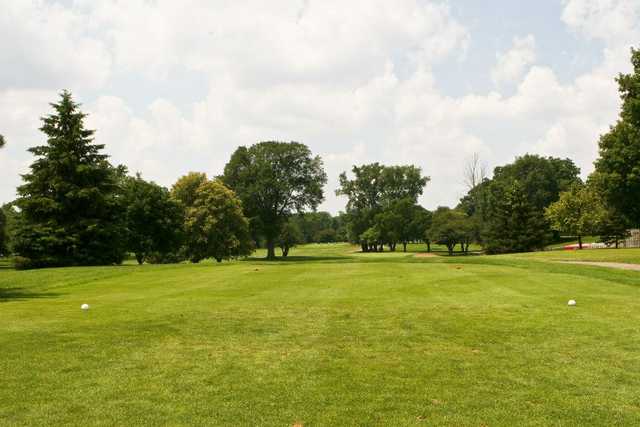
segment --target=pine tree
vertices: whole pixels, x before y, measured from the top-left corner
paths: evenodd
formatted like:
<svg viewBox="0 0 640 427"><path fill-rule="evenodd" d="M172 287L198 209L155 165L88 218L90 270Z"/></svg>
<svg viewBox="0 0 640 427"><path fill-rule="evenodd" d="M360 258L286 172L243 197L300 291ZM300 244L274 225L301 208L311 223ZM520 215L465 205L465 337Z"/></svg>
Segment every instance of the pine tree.
<svg viewBox="0 0 640 427"><path fill-rule="evenodd" d="M493 182L489 189L491 202L489 215L482 236L487 253L526 252L542 248L548 239L546 232L548 227L540 211L531 202L524 187L519 181L515 180L509 186L498 182Z"/></svg>
<svg viewBox="0 0 640 427"><path fill-rule="evenodd" d="M104 145L92 143L94 131L85 129L84 122L86 115L79 110L79 105L73 101L70 92L63 91L59 103L52 103L53 113L42 119L43 124L40 129L47 137L46 144L28 149L37 157L30 167L30 172L22 176L24 183L19 187L17 205L22 212L16 235L15 249L19 267L33 267L79 265L101 265L121 262L124 256L123 245L124 228L122 224L121 203L119 195L118 176L122 171L112 167L103 151Z"/></svg>

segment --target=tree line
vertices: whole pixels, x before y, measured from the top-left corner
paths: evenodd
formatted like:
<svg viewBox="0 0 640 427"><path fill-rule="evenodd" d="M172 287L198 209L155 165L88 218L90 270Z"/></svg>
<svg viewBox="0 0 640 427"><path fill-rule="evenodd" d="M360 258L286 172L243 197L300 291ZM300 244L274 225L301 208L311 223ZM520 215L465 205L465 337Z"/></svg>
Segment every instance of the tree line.
<svg viewBox="0 0 640 427"><path fill-rule="evenodd" d="M323 188L327 181L322 160L301 143L268 141L236 149L219 177L193 171L178 179L169 189L143 179L141 174L129 175L126 167L112 164L103 152L104 146L93 142L94 131L84 128L85 115L65 90L50 114L42 119L41 131L46 135L46 143L29 149L35 158L17 191L18 198L0 209L0 254L14 254L17 268L32 268L52 266L117 264L132 253L139 263L192 262L210 258L220 261L249 255L257 247L266 247L267 259L275 259L277 246L284 257L298 243L348 241L360 246L363 252L395 251L399 243L405 252L410 242L422 242L430 252L432 243L443 244L451 255L457 246L467 254L472 243L480 244L487 254L539 250L564 235L578 236L580 246L584 235L600 235L603 241L616 245L627 236L627 230L640 224L640 51L632 49L633 72L617 77L622 104L619 120L599 140L599 154L594 171L584 182L573 160L527 154L494 169L490 178L476 155L465 166L467 193L454 208L440 207L431 212L417 203L430 179L416 166L373 163L353 166L350 174L341 173L336 194L347 198L345 211L336 216L315 210L324 199ZM0 136L0 149L6 141Z"/></svg>
<svg viewBox="0 0 640 427"><path fill-rule="evenodd" d="M258 242L264 241L270 259L275 257L275 248L292 214L316 209L323 199L323 188L326 178L321 159L313 155L305 144L270 141L236 149L221 176L210 179L204 174L193 172L182 177L169 189L143 179L140 174L129 176L125 166L113 166L103 152L104 146L93 142L94 131L84 128L85 116L69 92L63 91L58 102L52 104L53 112L42 119L41 131L47 136L46 144L28 149L36 157L17 190L18 199L2 208L0 252L14 254L17 268L34 268L54 266L119 264L131 252L139 262L175 262L185 260L197 262L209 257L219 261L249 255ZM332 226L318 231L313 238L334 240L337 233Z"/></svg>

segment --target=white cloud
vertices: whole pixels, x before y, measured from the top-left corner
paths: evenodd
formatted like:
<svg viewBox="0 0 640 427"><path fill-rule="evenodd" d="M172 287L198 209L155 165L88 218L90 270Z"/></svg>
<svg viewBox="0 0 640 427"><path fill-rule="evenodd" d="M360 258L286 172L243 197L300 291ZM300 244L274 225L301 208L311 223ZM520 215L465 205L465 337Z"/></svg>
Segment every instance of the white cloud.
<svg viewBox="0 0 640 427"><path fill-rule="evenodd" d="M0 16L0 81L0 89L65 88L76 89L99 88L105 83L111 73L111 58L103 41L93 35L86 17L74 8L65 8L58 4L41 1L3 1Z"/></svg>
<svg viewBox="0 0 640 427"><path fill-rule="evenodd" d="M534 35L514 39L512 48L500 55L494 69L469 72L492 73L497 86L486 91L453 96L444 94L432 68L459 59L474 36L456 20L446 4L421 1L377 2L300 1L263 3L190 1L184 2L156 1L100 2L77 0L68 8L44 2L9 2L12 19L0 18L10 29L24 55L10 66L12 75L0 70L0 130L9 142L0 154L3 179L0 183L0 200L10 199L22 173L32 159L24 150L43 141L38 120L61 87L74 87L80 100L91 87L101 96L89 97L82 109L90 113L87 126L97 129L96 141L105 144L115 163L121 163L166 186L191 169L218 175L235 147L269 139L302 141L323 157L329 178L326 208L336 211L344 207L344 201L333 196L339 173L363 162L408 163L419 165L432 179L422 201L428 206L455 203L463 190L460 171L467 156L477 151L492 167L513 160L513 156L527 152L572 157L587 171L595 156L597 137L615 120L619 103L614 76L628 69L629 43L639 40L636 2L567 1L562 18L578 37L596 38L604 43L602 64L570 81L560 81L555 69L536 63ZM188 102L166 94L147 93L148 89L171 85L185 70L203 78L203 86L194 87ZM37 58L48 37L63 61ZM18 48L4 39L0 43L0 59L17 57ZM119 91L113 89L122 75L133 81ZM612 13L609 24L597 23L598 14ZM500 89L502 83L510 83L515 90L507 96ZM191 80L180 86L189 89Z"/></svg>
<svg viewBox="0 0 640 427"><path fill-rule="evenodd" d="M493 82L497 85L505 83L513 83L519 80L525 72L528 66L532 65L536 61L535 42L535 38L531 33L525 37L520 38L516 36L513 40L512 47L506 52L496 54L497 59L497 63L491 71L491 75Z"/></svg>

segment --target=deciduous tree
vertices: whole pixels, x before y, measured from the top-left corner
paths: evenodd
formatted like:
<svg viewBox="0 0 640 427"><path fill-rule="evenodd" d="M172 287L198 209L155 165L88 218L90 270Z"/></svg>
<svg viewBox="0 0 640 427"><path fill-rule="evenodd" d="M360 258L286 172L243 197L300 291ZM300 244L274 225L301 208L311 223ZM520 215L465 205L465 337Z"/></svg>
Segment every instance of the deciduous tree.
<svg viewBox="0 0 640 427"><path fill-rule="evenodd" d="M179 202L171 197L168 190L152 182L146 182L139 174L134 177L127 177L123 182L124 210L125 221L127 232L127 250L134 253L139 264L144 263L151 255L155 261L166 260L168 255L177 253L180 248L183 232L184 218L183 209Z"/></svg>
<svg viewBox="0 0 640 427"><path fill-rule="evenodd" d="M248 148L239 146L225 167L224 174L221 178L226 185L234 191L242 201L246 215L258 226L266 241L268 259L274 259L276 240L283 224L293 212L302 212L308 209L315 210L323 200L323 187L327 180L320 157L314 156L306 145L296 142L280 142L270 141L256 144Z"/></svg>
<svg viewBox="0 0 640 427"><path fill-rule="evenodd" d="M622 101L622 107L619 120L611 130L600 138L599 147L599 157L595 163L597 178L600 190L603 194L609 206L615 209L617 213L623 215L633 226L640 226L640 169L640 50L632 49L631 53L632 73L620 75L617 80Z"/></svg>
<svg viewBox="0 0 640 427"><path fill-rule="evenodd" d="M303 236L297 223L288 221L290 222L285 223L278 237L278 244L281 248L283 257L287 257L291 248L298 244L303 240Z"/></svg>
<svg viewBox="0 0 640 427"><path fill-rule="evenodd" d="M211 257L220 262L224 259L235 258L251 254L252 245L248 221L242 210L242 204L233 191L217 180L203 182L196 190L192 205L186 209L185 231L187 257L193 262L198 262L204 259Z"/></svg>
<svg viewBox="0 0 640 427"><path fill-rule="evenodd" d="M579 249L582 249L582 237L586 235L596 234L602 222L604 214L604 210L600 198L595 190L588 185L574 184L569 190L561 193L559 199L546 208L545 215L554 230L573 236L578 236Z"/></svg>

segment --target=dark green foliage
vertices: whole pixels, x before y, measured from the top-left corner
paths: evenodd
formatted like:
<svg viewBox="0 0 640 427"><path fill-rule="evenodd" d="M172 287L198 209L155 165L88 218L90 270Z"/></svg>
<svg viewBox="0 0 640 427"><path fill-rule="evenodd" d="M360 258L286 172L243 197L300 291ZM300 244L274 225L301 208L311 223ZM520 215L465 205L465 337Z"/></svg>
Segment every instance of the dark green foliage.
<svg viewBox="0 0 640 427"><path fill-rule="evenodd" d="M256 144L248 148L239 146L225 167L224 174L221 178L225 184L234 191L242 201L245 215L251 219L251 224L259 228L258 232L266 239L267 259L275 258L275 246L277 237L283 225L294 212L300 213L307 209L315 210L323 199L323 187L327 180L321 160L318 156L314 156L306 145L295 142L290 143L270 141Z"/></svg>
<svg viewBox="0 0 640 427"><path fill-rule="evenodd" d="M0 134L0 148L3 148L4 147L6 142L4 136Z"/></svg>
<svg viewBox="0 0 640 427"><path fill-rule="evenodd" d="M302 242L303 236L298 225L294 222L288 222L283 226L278 238L278 246L281 248L283 257L287 257L290 249L296 245Z"/></svg>
<svg viewBox="0 0 640 427"><path fill-rule="evenodd" d="M431 221L431 225L427 233L430 239L434 242L446 246L450 255L452 255L456 245L460 243L462 252L467 252L470 239L472 234L472 230L467 216L463 212L445 207L439 207L433 214Z"/></svg>
<svg viewBox="0 0 640 427"><path fill-rule="evenodd" d="M241 202L233 192L216 179L212 181L204 181L196 190L193 205L187 208L185 225L186 255L193 263L212 257L219 263L224 259L229 259L249 255L253 249L249 228L249 222L243 214Z"/></svg>
<svg viewBox="0 0 640 427"><path fill-rule="evenodd" d="M536 155L527 154L521 157L516 158L515 162L504 166L495 168L492 181L508 183L518 180L522 189L527 196L528 202L543 215L544 209L557 200L561 192L566 191L574 184L580 183L579 173L580 169L569 159L563 159L551 157L543 157Z"/></svg>
<svg viewBox="0 0 640 427"><path fill-rule="evenodd" d="M527 192L519 180L515 180L510 183L494 182L490 187L488 213L489 220L484 224L483 235L483 241L486 251L490 253L526 252L543 248L548 239L548 226L537 207L531 203Z"/></svg>
<svg viewBox="0 0 640 427"><path fill-rule="evenodd" d="M317 232L315 236L315 241L318 243L331 243L340 241L338 232L332 228L324 229Z"/></svg>
<svg viewBox="0 0 640 427"><path fill-rule="evenodd" d="M9 252L9 240L7 234L7 220L6 216L2 210L0 210L0 256L7 256Z"/></svg>
<svg viewBox="0 0 640 427"><path fill-rule="evenodd" d="M635 227L640 226L640 170L640 50L632 49L631 61L633 66L633 72L629 74L622 74L617 78L622 104L622 110L617 124L606 134L601 137L599 144L599 157L595 163L596 169L595 178L608 205L614 209Z"/></svg>
<svg viewBox="0 0 640 427"><path fill-rule="evenodd" d="M613 245L618 249L620 241L624 240L630 236L629 224L625 216L618 213L614 208L611 207L604 210L602 219L598 229L598 233L602 242L603 242L609 245Z"/></svg>
<svg viewBox="0 0 640 427"><path fill-rule="evenodd" d="M127 177L123 182L124 212L127 234L127 250L134 253L139 264L148 260L156 263L165 262L172 262L178 260L176 255L180 247L183 234L184 210L178 201L170 197L169 190L154 183L145 181L138 175L134 177Z"/></svg>
<svg viewBox="0 0 640 427"><path fill-rule="evenodd" d="M14 207L13 203L7 203L0 208L0 215L3 219L3 227L1 231L3 234L3 246L2 250L4 255L8 255L14 253L14 245L16 229L20 214Z"/></svg>
<svg viewBox="0 0 640 427"><path fill-rule="evenodd" d="M41 130L47 137L47 144L29 149L36 157L29 173L23 175L24 184L18 188L19 199L15 202L21 213L15 236L14 250L24 260L23 267L112 264L121 262L124 256L125 230L122 221L122 201L119 193L118 180L123 171L113 168L102 153L103 145L92 144L93 131L85 129L83 123L85 116L73 101L70 93L65 91L61 95L60 102L52 104L54 113L44 118Z"/></svg>
<svg viewBox="0 0 640 427"><path fill-rule="evenodd" d="M545 208L557 200L561 192L566 191L574 185L580 184L579 169L570 159L562 159L528 154L517 158L513 163L495 168L493 177L476 184L460 202L457 208L469 216L469 223L472 233L471 239L480 242L489 253L526 251L544 247L547 242L553 235L550 225L544 217Z"/></svg>
<svg viewBox="0 0 640 427"><path fill-rule="evenodd" d="M422 176L420 168L411 165L403 166L385 166L378 163L352 167L353 179L348 179L346 173L342 173L339 178L340 186L335 194L347 196L346 228L349 240L355 243L360 243L363 251L381 250L381 245L386 244L393 250L398 241L407 242L413 237L410 231L414 207L418 199L429 180L427 176Z"/></svg>
<svg viewBox="0 0 640 427"><path fill-rule="evenodd" d="M306 212L301 214L292 216L289 220L297 225L302 235L302 239L300 243L317 243L321 241L319 239L321 231L334 229L334 219L329 212Z"/></svg>

